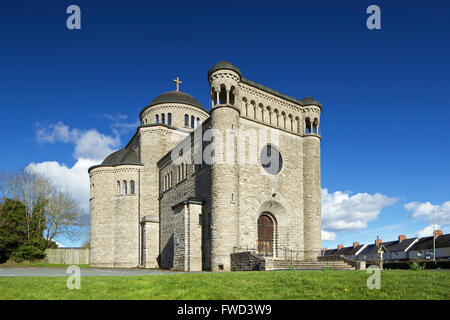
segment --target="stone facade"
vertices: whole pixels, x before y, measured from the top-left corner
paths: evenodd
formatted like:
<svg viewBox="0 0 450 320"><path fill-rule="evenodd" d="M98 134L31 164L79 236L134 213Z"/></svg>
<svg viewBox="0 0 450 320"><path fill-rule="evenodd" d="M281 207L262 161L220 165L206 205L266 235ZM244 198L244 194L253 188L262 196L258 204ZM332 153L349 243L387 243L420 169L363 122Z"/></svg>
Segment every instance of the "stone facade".
<svg viewBox="0 0 450 320"><path fill-rule="evenodd" d="M244 78L238 68L226 62L220 62L208 71L212 107L209 113L192 97L184 93L170 92L158 97L140 113L141 125L124 150L107 158L101 165L90 168L91 191L91 265L105 267L158 267L194 271L202 270L227 271L233 269L231 255L246 248L270 254L271 259L281 258L281 251L295 250L300 259L315 260L320 254L321 232L320 177L320 137L319 132L321 104L312 98L298 100ZM134 194L118 192L118 183L134 180ZM268 218L268 225L262 225L259 219L262 215Z"/></svg>

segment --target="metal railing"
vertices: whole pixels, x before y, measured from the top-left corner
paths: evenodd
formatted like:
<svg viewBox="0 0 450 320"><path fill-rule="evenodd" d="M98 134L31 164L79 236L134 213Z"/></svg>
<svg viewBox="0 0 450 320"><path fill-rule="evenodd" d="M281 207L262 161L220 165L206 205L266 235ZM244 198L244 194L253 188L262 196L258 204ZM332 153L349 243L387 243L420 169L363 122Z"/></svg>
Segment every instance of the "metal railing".
<svg viewBox="0 0 450 320"><path fill-rule="evenodd" d="M260 246L260 244L257 248L253 247L233 247L233 253L249 252L265 257L272 257L282 259L288 261L298 261L303 259L305 253L309 253L311 251L296 250L285 247L281 247L271 248L267 246Z"/></svg>

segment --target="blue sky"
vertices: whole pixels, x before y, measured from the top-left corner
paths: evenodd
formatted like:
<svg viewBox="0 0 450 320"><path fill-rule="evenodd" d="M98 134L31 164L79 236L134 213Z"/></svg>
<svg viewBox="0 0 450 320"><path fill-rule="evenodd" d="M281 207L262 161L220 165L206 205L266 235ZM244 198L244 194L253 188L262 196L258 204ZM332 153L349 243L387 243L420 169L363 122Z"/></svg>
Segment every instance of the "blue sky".
<svg viewBox="0 0 450 320"><path fill-rule="evenodd" d="M4 151L0 161L0 170L16 170L30 165L55 177L58 182L65 184L85 204L86 167L100 159L102 155L125 145L133 134L140 110L159 94L175 89L172 80L178 75L183 82L181 89L193 95L205 106L210 105L206 70L220 60L227 60L240 67L245 77L297 98L312 96L324 104L321 122L322 144L322 187L327 189L323 202L324 229L329 233L322 246L350 245L353 241L372 242L378 234L385 241L395 239L399 233L414 236L430 226L431 209L443 209L436 223L446 232L450 232L450 202L448 161L450 154L450 58L450 3L442 1L357 1L260 2L240 1L215 2L171 1L155 3L147 1L27 1L5 2L0 10L0 106L3 112L0 118L0 139ZM81 7L81 30L68 30L66 9L71 3ZM368 30L366 8L375 3L381 8L381 30ZM66 245L77 244L60 239Z"/></svg>

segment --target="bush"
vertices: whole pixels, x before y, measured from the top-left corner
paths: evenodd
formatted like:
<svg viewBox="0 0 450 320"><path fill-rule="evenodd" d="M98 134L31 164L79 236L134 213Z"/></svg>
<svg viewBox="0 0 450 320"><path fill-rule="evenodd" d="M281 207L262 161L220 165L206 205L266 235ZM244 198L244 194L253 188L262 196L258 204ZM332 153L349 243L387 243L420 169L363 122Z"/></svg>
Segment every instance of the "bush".
<svg viewBox="0 0 450 320"><path fill-rule="evenodd" d="M46 255L45 252L45 243L42 241L36 241L31 240L31 241L26 242L13 252L11 256L14 261L20 263L24 261L32 261L44 259Z"/></svg>
<svg viewBox="0 0 450 320"><path fill-rule="evenodd" d="M437 260L436 262L432 261L427 261L423 260L421 261L417 261L409 262L405 261L401 262L389 262L384 264L384 268L395 269L412 269L411 266L412 263L415 263L419 265L425 265L424 269L450 269L450 260Z"/></svg>
<svg viewBox="0 0 450 320"><path fill-rule="evenodd" d="M413 263L409 263L410 269L413 270L417 271L422 270L424 270L426 265L426 263L422 263L412 262Z"/></svg>

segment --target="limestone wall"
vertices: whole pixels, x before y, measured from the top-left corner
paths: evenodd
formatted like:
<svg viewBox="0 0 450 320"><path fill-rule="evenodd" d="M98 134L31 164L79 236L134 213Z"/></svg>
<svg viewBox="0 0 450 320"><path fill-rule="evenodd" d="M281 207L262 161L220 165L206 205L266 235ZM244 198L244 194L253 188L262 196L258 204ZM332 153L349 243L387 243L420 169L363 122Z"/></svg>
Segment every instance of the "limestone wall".
<svg viewBox="0 0 450 320"><path fill-rule="evenodd" d="M188 133L168 128L164 126L154 126L152 127L142 127L139 129L140 139L140 161L145 164L142 175L141 182L142 187L141 196L141 216L148 216L154 218L159 218L159 195L160 179L159 170L157 166L157 162L185 137ZM145 258L148 264L153 265L157 260L159 253L159 243L146 243L146 256ZM154 241L157 237L154 233L159 234L159 231L154 226L147 228L147 240Z"/></svg>
<svg viewBox="0 0 450 320"><path fill-rule="evenodd" d="M90 201L90 210L91 228L90 232L91 250L91 265L95 267L135 267L139 265L139 248L140 244L139 237L139 197L142 166L136 165L122 165L113 167L98 167L91 170L90 174L92 193ZM130 181L134 181L135 185L135 192L131 195ZM127 194L125 194L123 187L123 181L127 181ZM118 182L120 182L120 193L118 189Z"/></svg>
<svg viewBox="0 0 450 320"><path fill-rule="evenodd" d="M265 270L266 264L265 260L259 256L253 253L249 252L242 252L238 253L231 253L231 271L256 271Z"/></svg>
<svg viewBox="0 0 450 320"><path fill-rule="evenodd" d="M197 259L199 255L207 262L209 257L208 228L209 219L204 217L209 216L209 206L207 202L209 195L210 171L208 166L198 166L197 168L192 164L176 164L168 160L168 162L161 167L160 172L161 177L167 176L171 171L173 174L173 185L165 191L162 187L160 197L160 255L161 267L166 268L174 268L182 270L187 267L185 259L182 255L187 255L185 240L188 236L191 240L191 248L204 248L201 254L196 249L191 251L191 270L195 269L207 269L208 265L202 262L200 266ZM185 209L173 208L176 205L189 199L195 199L206 203L194 210L189 207ZM177 180L179 170L185 170L186 173L182 175L181 181ZM189 219L185 218L190 213ZM200 220L201 219L202 225L200 227ZM190 232L186 231L190 228ZM204 236L200 235L204 232Z"/></svg>
<svg viewBox="0 0 450 320"><path fill-rule="evenodd" d="M239 247L256 248L258 235L257 224L258 217L263 213L268 213L272 216L275 223L274 234L274 255L280 254L280 250L287 248L294 250L304 250L303 227L303 150L302 137L294 134L270 128L259 123L240 117L241 140L246 140L248 156L248 163L240 165L239 178L240 187L239 198L240 207L239 214ZM275 145L283 157L283 163L281 171L275 175L268 174L262 166L260 157L261 149L268 144ZM249 133L244 137L242 133ZM253 154L254 159L249 158Z"/></svg>

